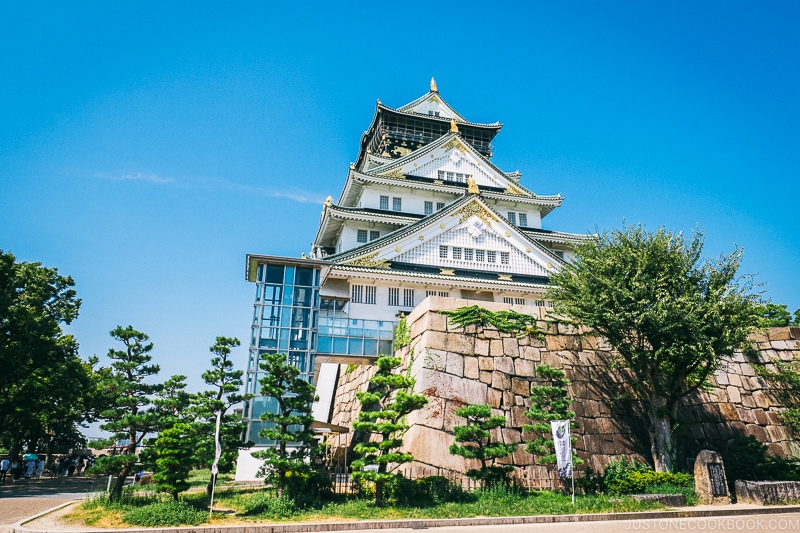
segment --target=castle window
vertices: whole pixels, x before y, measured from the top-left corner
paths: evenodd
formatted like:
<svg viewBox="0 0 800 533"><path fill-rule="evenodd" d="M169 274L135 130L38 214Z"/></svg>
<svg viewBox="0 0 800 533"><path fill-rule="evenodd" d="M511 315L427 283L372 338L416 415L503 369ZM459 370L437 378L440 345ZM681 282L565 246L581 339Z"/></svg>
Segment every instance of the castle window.
<svg viewBox="0 0 800 533"><path fill-rule="evenodd" d="M462 248L458 247L453 247L452 253L453 257L452 258L456 260L460 260L462 256Z"/></svg>
<svg viewBox="0 0 800 533"><path fill-rule="evenodd" d="M393 287L389 287L388 306L399 306L399 288Z"/></svg>
<svg viewBox="0 0 800 533"><path fill-rule="evenodd" d="M500 252L501 260L501 264L509 265L509 253L507 252Z"/></svg>
<svg viewBox="0 0 800 533"><path fill-rule="evenodd" d="M464 260L467 261L472 261L473 259L473 254L474 250L470 248L465 248L464 251Z"/></svg>
<svg viewBox="0 0 800 533"><path fill-rule="evenodd" d="M515 304L518 305L525 305L525 300L522 298L515 298Z"/></svg>
<svg viewBox="0 0 800 533"><path fill-rule="evenodd" d="M519 225L523 227L527 227L528 226L527 221L527 214L525 213L519 213Z"/></svg>
<svg viewBox="0 0 800 533"><path fill-rule="evenodd" d="M354 303L362 303L363 299L363 285L351 285L351 301Z"/></svg>
<svg viewBox="0 0 800 533"><path fill-rule="evenodd" d="M446 173L447 177L447 180L452 181L456 180L455 179L455 173L453 172L448 172Z"/></svg>
<svg viewBox="0 0 800 533"><path fill-rule="evenodd" d="M369 239L370 241L378 239L380 236L380 231L372 230L370 230L369 235Z"/></svg>
<svg viewBox="0 0 800 533"><path fill-rule="evenodd" d="M494 263L496 262L496 252L494 251L487 251L487 262Z"/></svg>
<svg viewBox="0 0 800 533"><path fill-rule="evenodd" d="M444 245L440 245L439 248L439 258L443 259L447 259L448 257L448 246Z"/></svg>
<svg viewBox="0 0 800 533"><path fill-rule="evenodd" d="M508 212L508 220L511 224L516 225L516 213L514 212Z"/></svg>
<svg viewBox="0 0 800 533"><path fill-rule="evenodd" d="M359 229L357 231L357 242L362 243L366 243L367 241L367 234L368 236L367 230Z"/></svg>
<svg viewBox="0 0 800 533"><path fill-rule="evenodd" d="M393 203L393 211L402 211L402 199L397 197L392 197Z"/></svg>
<svg viewBox="0 0 800 533"><path fill-rule="evenodd" d="M414 289L403 289L403 303L404 307L414 307Z"/></svg>
<svg viewBox="0 0 800 533"><path fill-rule="evenodd" d="M380 195L380 209L383 210L388 210L389 208L389 196Z"/></svg>
<svg viewBox="0 0 800 533"><path fill-rule="evenodd" d="M365 302L363 303L370 304L376 304L376 286L366 286L365 297Z"/></svg>
<svg viewBox="0 0 800 533"><path fill-rule="evenodd" d="M437 173L438 179L441 180L445 180L446 178L446 176L445 171L439 170Z"/></svg>
<svg viewBox="0 0 800 533"><path fill-rule="evenodd" d="M424 204L424 214L427 215L432 214L433 210L433 202L431 201L425 201Z"/></svg>
<svg viewBox="0 0 800 533"><path fill-rule="evenodd" d="M443 202L437 202L436 207L436 209L437 211L442 209L445 207L445 203Z"/></svg>
<svg viewBox="0 0 800 533"><path fill-rule="evenodd" d="M565 258L564 257L564 252L561 250L558 250L554 251L555 255L561 259Z"/></svg>
<svg viewBox="0 0 800 533"><path fill-rule="evenodd" d="M475 260L478 262L483 262L485 254L484 250L475 250Z"/></svg>

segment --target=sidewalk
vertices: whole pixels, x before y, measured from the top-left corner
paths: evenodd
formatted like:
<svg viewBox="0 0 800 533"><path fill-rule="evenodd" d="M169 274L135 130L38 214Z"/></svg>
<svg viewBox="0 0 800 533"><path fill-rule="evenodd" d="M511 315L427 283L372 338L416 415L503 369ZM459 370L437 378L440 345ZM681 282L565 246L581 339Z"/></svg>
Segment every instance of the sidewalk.
<svg viewBox="0 0 800 533"><path fill-rule="evenodd" d="M6 482L0 484L0 533L7 533L12 525L17 522L71 501L85 499L86 493L105 488L104 484L108 480L79 477L59 477L55 478L43 477L39 479L26 480L22 479L15 483L7 478Z"/></svg>

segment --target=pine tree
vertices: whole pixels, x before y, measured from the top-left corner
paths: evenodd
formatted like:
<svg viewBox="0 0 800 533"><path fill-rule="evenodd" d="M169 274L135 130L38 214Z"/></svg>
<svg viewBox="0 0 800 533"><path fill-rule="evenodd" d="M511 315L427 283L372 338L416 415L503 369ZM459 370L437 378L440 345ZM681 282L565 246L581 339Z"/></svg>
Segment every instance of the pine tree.
<svg viewBox="0 0 800 533"><path fill-rule="evenodd" d="M235 370L231 357L232 348L240 346L239 339L219 336L209 350L215 355L211 360L211 368L202 374L203 381L212 388L197 394L196 400L198 444L196 455L199 462L208 465L213 463L216 451L214 439L216 427L216 412L220 412L220 436L221 454L218 467L220 472L228 472L233 469L239 448L247 445L241 440L245 426L240 416L229 412L233 405L249 400L253 394L242 394L243 380L243 370ZM216 475L213 473L206 489L209 494L216 481Z"/></svg>
<svg viewBox="0 0 800 533"><path fill-rule="evenodd" d="M380 440L376 442L360 442L354 447L354 451L363 456L352 463L354 479L371 481L375 483L376 505L380 507L383 503L384 486L392 481L397 477L387 469L390 462L396 465L413 461L413 456L409 453L403 453L397 450L403 445L402 436L409 427L403 420L405 416L427 404L428 400L424 395L413 393L414 379L392 372L402 364L399 357L380 355L376 362L379 371L370 380L369 390L355 393L362 407L358 420L352 424L354 429L371 433L378 436Z"/></svg>
<svg viewBox="0 0 800 533"><path fill-rule="evenodd" d="M109 333L115 339L123 343L124 350L109 349L108 356L112 361L110 369L102 373L103 377L99 385L104 391L104 395L115 398L115 403L112 407L101 412L99 416L106 421L100 427L105 430L115 433L115 438L127 438L129 444L126 458L117 457L101 458L94 469L95 473L116 475L116 481L110 495L112 499L119 499L125 479L132 473L135 465L137 448L146 435L159 429L162 419L158 410L151 407L151 396L163 389L163 385L145 382L161 370L157 364L150 364L153 345L146 334L136 330L131 326L124 328L119 326Z"/></svg>
<svg viewBox="0 0 800 533"><path fill-rule="evenodd" d="M287 486L287 476L307 474L311 469L310 461L311 455L316 447L316 441L310 426L313 421L311 414L312 402L316 399L314 386L300 376L300 370L295 366L287 363L287 356L283 354L263 354L260 368L266 373L259 381L261 395L274 399L277 406L275 412L269 411L262 414L260 419L268 423L268 427L261 430L258 436L275 441L276 445L254 455L259 458L265 459L264 470L266 477L278 490L279 494L283 494Z"/></svg>
<svg viewBox="0 0 800 533"><path fill-rule="evenodd" d="M491 430L506 426L506 417L501 415L492 415L491 405L481 404L463 406L455 411L456 416L466 418L467 424L463 426L454 426L455 439L456 443L452 444L449 449L450 453L470 459L478 459L481 463L480 469L471 469L467 471L466 475L482 483L485 487L490 487L500 483L508 484L508 476L514 467L510 465L495 465L496 460L511 455L517 448L517 444L507 444L492 442Z"/></svg>
<svg viewBox="0 0 800 533"><path fill-rule="evenodd" d="M546 384L531 386L531 406L525 415L534 423L522 426L524 430L537 435L535 440L526 443L526 450L535 456L538 464L554 464L556 460L550 422L558 420L570 420L573 428L577 427L574 421L575 413L570 410L571 399L568 394L567 388L570 382L563 371L552 367L546 364L537 365L535 372L537 377ZM582 464L582 460L573 453L573 465ZM573 443L577 441L576 437L572 437Z"/></svg>
<svg viewBox="0 0 800 533"><path fill-rule="evenodd" d="M170 493L176 501L180 492L186 491L189 487L187 480L192 466L192 459L194 452L194 443L192 426L184 422L178 422L161 432L153 445L154 454L156 458L153 479L156 483L155 491Z"/></svg>

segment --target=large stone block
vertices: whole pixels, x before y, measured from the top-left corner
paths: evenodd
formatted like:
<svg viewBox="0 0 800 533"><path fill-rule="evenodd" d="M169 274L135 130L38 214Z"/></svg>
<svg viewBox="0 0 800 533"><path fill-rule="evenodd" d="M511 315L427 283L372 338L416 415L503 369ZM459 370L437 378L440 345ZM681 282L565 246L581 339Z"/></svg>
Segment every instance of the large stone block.
<svg viewBox="0 0 800 533"><path fill-rule="evenodd" d="M514 360L510 357L505 356L501 357L494 357L494 370L497 371L503 372L507 374L514 374Z"/></svg>
<svg viewBox="0 0 800 533"><path fill-rule="evenodd" d="M479 377L480 382L487 384L491 384L492 382L492 372L486 371L481 371Z"/></svg>
<svg viewBox="0 0 800 533"><path fill-rule="evenodd" d="M464 377L464 367L465 365L464 356L458 353L449 352L447 353L446 372L449 374L460 377Z"/></svg>
<svg viewBox="0 0 800 533"><path fill-rule="evenodd" d="M511 378L511 389L513 393L523 396L530 396L530 384L528 380L516 378Z"/></svg>
<svg viewBox="0 0 800 533"><path fill-rule="evenodd" d="M490 357L478 357L478 364L479 370L484 371L493 371L495 367L494 366L494 358Z"/></svg>
<svg viewBox="0 0 800 533"><path fill-rule="evenodd" d="M470 357L464 357L464 377L471 379L478 379L479 375L479 361L477 357Z"/></svg>
<svg viewBox="0 0 800 533"><path fill-rule="evenodd" d="M735 485L736 494L738 502L759 505L766 505L787 504L793 501L800 500L800 482L792 481L756 481L736 480Z"/></svg>
<svg viewBox="0 0 800 533"><path fill-rule="evenodd" d="M425 426L417 425L412 427L405 433L403 450L411 453L416 461L463 473L469 468L475 466L476 461L468 465L464 457L449 454L449 446L454 442L453 435L447 432L430 428Z"/></svg>
<svg viewBox="0 0 800 533"><path fill-rule="evenodd" d="M510 390L511 382L509 375L501 372L496 371L492 373L492 379L491 384L492 388L504 391Z"/></svg>
<svg viewBox="0 0 800 533"><path fill-rule="evenodd" d="M738 404L741 403L741 394L739 388L733 385L731 385L726 388L727 395L730 402Z"/></svg>
<svg viewBox="0 0 800 533"><path fill-rule="evenodd" d="M506 356L511 356L515 357L519 355L519 344L517 339L513 337L502 339L503 343L503 351Z"/></svg>
<svg viewBox="0 0 800 533"><path fill-rule="evenodd" d="M490 352L490 340L477 338L475 340L474 354L481 356L488 356Z"/></svg>
<svg viewBox="0 0 800 533"><path fill-rule="evenodd" d="M505 354L503 345L503 341L500 339L495 339L490 341L490 348L489 355L493 357L501 357Z"/></svg>
<svg viewBox="0 0 800 533"><path fill-rule="evenodd" d="M528 360L520 358L516 358L514 361L514 372L517 376L524 377L534 377L534 365L533 361Z"/></svg>
<svg viewBox="0 0 800 533"><path fill-rule="evenodd" d="M425 369L418 377L415 389L422 391L431 391L430 395L443 397L467 404L479 404L486 403L486 394L487 388L486 384L472 380L458 377L429 369Z"/></svg>
<svg viewBox="0 0 800 533"><path fill-rule="evenodd" d="M529 361L537 362L541 361L541 352L540 348L534 347L526 347L522 349L521 353L521 357L526 360L531 360Z"/></svg>

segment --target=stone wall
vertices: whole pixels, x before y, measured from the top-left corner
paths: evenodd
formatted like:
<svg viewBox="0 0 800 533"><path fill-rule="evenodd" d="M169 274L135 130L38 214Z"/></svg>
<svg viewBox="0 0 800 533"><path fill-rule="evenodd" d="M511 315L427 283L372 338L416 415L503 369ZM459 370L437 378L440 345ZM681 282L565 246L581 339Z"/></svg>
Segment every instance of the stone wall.
<svg viewBox="0 0 800 533"><path fill-rule="evenodd" d="M487 403L509 420L495 435L505 443L520 443L527 439L521 426L528 422L524 415L530 404L529 393L536 365L544 363L564 370L571 381L570 390L578 428L572 432L577 437L576 452L594 471L600 471L612 459L624 453L648 462L649 442L646 418L641 405L632 401L609 402L605 399L618 393L620 384L606 369L612 353L609 346L597 338L546 317L544 308L515 306L514 310L538 317L538 326L547 333L544 342L530 337L520 339L492 329L470 327L463 329L449 324L439 310L450 310L476 303L492 311L510 308L504 304L432 297L425 300L407 319L411 330L412 344L397 353L416 380L415 391L429 396L428 406L410 415L404 446L416 459L408 468L424 475L432 471L457 474L476 466L463 458L449 454L448 449L453 442L452 426L464 423L453 412L465 404ZM800 448L778 416L780 409L744 355L737 353L715 374L712 389L687 396L681 414L685 424L680 442L684 459L691 459L702 449L723 450L730 439L750 435L769 445L770 452L783 457L800 457ZM341 368L331 423L350 427L360 408L354 392L365 389L375 372L375 366ZM754 337L763 363L774 357L789 361L800 355L800 341L793 338L789 328L774 328L767 334ZM521 447L507 462L517 466L515 474L523 485L541 488L561 486L551 469L534 465L532 456ZM349 447L364 436L355 431L339 441Z"/></svg>

